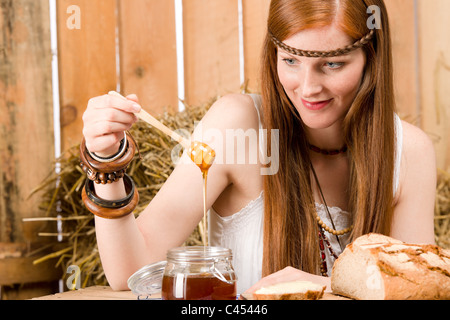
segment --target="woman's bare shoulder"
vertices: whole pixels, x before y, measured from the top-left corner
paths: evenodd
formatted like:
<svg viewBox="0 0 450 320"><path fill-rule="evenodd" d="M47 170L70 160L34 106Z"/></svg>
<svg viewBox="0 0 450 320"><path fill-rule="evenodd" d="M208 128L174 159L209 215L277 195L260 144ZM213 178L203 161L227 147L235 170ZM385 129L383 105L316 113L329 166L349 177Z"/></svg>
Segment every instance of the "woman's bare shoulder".
<svg viewBox="0 0 450 320"><path fill-rule="evenodd" d="M401 180L410 182L411 183L421 182L417 180L418 179L422 179L426 180L432 177L436 174L436 156L433 142L429 136L420 128L412 124L402 120L403 136L403 141L401 163ZM411 179L411 177L415 177L416 179Z"/></svg>
<svg viewBox="0 0 450 320"><path fill-rule="evenodd" d="M434 147L433 142L429 136L420 128L406 121L402 121L403 135L403 148L402 152L408 157L412 157L412 158L423 155L422 156L434 159Z"/></svg>
<svg viewBox="0 0 450 320"><path fill-rule="evenodd" d="M402 121L403 133L403 142L400 175L400 183L397 203L395 209L394 218L392 228L392 236L404 241L417 243L421 242L426 243L433 243L434 239L434 229L433 220L435 191L436 189L436 160L433 142L423 130L409 123Z"/></svg>
<svg viewBox="0 0 450 320"><path fill-rule="evenodd" d="M208 111L202 121L205 125L217 128L218 129L222 128L231 129L242 129L257 128L259 123L256 109L252 97L246 94L227 94L216 101Z"/></svg>

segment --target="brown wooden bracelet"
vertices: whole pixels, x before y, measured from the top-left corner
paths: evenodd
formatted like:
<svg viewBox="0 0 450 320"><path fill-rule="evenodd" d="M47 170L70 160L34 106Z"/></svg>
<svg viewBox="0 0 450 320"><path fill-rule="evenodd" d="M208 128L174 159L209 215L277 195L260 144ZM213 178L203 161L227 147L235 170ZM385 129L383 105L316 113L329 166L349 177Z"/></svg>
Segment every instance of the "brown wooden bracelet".
<svg viewBox="0 0 450 320"><path fill-rule="evenodd" d="M88 178L88 180L93 181L97 184L110 184L117 181L122 178L123 178L126 172L126 168L118 172L105 173L99 172L95 172L82 162L80 164L82 170L87 174Z"/></svg>
<svg viewBox="0 0 450 320"><path fill-rule="evenodd" d="M99 217L107 219L117 219L122 218L130 214L134 211L137 206L139 202L139 195L138 191L134 186L132 179L128 176L124 176L124 181L127 194L128 196L132 192L134 193L132 199L129 201L124 201L120 200L116 201L109 201L102 199L95 195L96 198L102 201L95 201L95 202L91 199L93 190L89 188L90 184L86 184L82 191L82 199L86 207L90 212ZM119 201L123 201L125 205L121 207L117 207L113 204ZM109 207L103 206L99 203L106 203L110 203ZM90 190L86 190L87 187ZM88 195L89 192L91 196Z"/></svg>
<svg viewBox="0 0 450 320"><path fill-rule="evenodd" d="M135 191L135 185L133 180L127 175L125 175L124 178L125 189L127 194L127 196L121 199L114 200L114 201L110 200L106 200L99 197L96 193L94 186L94 181L86 179L85 184L85 191L89 199L95 204L101 207L114 209L121 208L127 205L132 199L134 195Z"/></svg>
<svg viewBox="0 0 450 320"><path fill-rule="evenodd" d="M98 184L102 184L111 183L116 181L123 177L129 164L131 163L135 155L137 145L133 137L129 133L126 135L127 143L127 147L125 152L122 157L112 162L100 162L92 158L86 147L86 142L84 136L80 148L80 153L81 167L89 179L96 182Z"/></svg>

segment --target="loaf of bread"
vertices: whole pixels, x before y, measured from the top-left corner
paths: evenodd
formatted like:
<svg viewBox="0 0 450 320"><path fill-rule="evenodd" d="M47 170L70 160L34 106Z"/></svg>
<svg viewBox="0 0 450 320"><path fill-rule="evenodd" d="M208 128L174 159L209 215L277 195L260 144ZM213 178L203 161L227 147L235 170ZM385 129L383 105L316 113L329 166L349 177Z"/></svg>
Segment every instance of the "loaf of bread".
<svg viewBox="0 0 450 320"><path fill-rule="evenodd" d="M371 233L358 238L348 246L335 262L332 270L331 287L333 293L355 299L366 300L405 300L410 299L415 300L450 299L450 250L445 250L435 245L408 244L386 236Z"/></svg>
<svg viewBox="0 0 450 320"><path fill-rule="evenodd" d="M280 283L262 288L258 290L253 294L253 298L257 300L317 300L323 297L324 291L326 287L309 281L292 281Z"/></svg>

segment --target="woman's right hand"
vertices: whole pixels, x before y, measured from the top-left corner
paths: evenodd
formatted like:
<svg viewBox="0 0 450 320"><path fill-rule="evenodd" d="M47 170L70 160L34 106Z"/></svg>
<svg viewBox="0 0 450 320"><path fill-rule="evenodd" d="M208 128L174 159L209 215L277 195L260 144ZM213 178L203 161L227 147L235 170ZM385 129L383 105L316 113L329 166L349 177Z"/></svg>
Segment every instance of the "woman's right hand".
<svg viewBox="0 0 450 320"><path fill-rule="evenodd" d="M124 137L124 131L129 130L132 126L138 120L134 113L138 113L141 109L136 95L131 95L127 96L127 100L110 95L104 95L90 99L82 118L84 125L83 132L86 142L86 146L89 151L93 152L102 157L108 157L116 153L119 148L120 142Z"/></svg>

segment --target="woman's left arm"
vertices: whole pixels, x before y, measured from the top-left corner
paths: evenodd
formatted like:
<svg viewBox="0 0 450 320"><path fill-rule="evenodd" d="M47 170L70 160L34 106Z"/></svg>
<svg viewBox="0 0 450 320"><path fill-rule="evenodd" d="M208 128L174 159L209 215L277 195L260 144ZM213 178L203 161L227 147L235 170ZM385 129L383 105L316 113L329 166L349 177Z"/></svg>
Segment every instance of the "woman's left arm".
<svg viewBox="0 0 450 320"><path fill-rule="evenodd" d="M434 227L434 211L436 187L436 177L437 173L435 152L433 144L429 137L422 131L418 128L403 121L403 143L399 187L397 191L396 202L392 224L391 233L391 237L410 243L424 243L435 244Z"/></svg>

